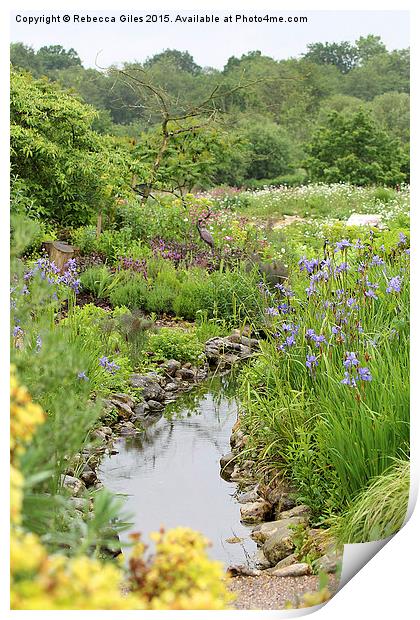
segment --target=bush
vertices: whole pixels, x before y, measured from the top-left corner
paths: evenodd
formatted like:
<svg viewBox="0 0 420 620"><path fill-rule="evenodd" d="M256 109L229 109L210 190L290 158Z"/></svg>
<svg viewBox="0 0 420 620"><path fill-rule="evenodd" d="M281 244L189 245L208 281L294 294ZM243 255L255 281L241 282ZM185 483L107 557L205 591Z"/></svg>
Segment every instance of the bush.
<svg viewBox="0 0 420 620"><path fill-rule="evenodd" d="M153 353L155 358L160 360L175 359L182 363L189 362L196 364L199 362L203 352L203 346L199 341L197 337L194 333L181 330L162 328L159 332L150 336L148 344L149 351Z"/></svg>
<svg viewBox="0 0 420 620"><path fill-rule="evenodd" d="M49 83L46 79L34 80L30 74L12 71L10 92L11 100L11 164L13 173L23 180L32 202L30 215L63 225L80 225L90 223L99 209L112 204L112 193L128 182L129 169L126 155L110 138L98 135L91 127L96 115L94 108L85 104L76 97L60 89L56 83Z"/></svg>
<svg viewBox="0 0 420 620"><path fill-rule="evenodd" d="M130 278L129 280L120 282L115 288L111 290L109 298L111 303L114 307L121 306L125 306L131 310L142 308L146 307L149 291L148 284L143 275L142 275L131 272L126 276Z"/></svg>
<svg viewBox="0 0 420 620"><path fill-rule="evenodd" d="M259 277L256 272L246 272L242 270L222 271L214 272L203 278L201 270L190 270L187 277L182 283L180 291L173 304L176 314L190 320L194 320L199 311L206 312L209 318L220 318L232 323L237 323L246 318L252 321L257 321L259 312L259 299L256 287Z"/></svg>

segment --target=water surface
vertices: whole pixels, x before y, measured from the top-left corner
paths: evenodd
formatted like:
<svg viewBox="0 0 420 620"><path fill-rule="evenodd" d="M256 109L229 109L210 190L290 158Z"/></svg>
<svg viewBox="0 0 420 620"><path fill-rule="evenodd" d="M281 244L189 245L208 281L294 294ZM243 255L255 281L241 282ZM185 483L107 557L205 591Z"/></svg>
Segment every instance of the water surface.
<svg viewBox="0 0 420 620"><path fill-rule="evenodd" d="M212 543L209 554L227 565L233 563L247 563L248 558L255 553L255 545L249 538L249 528L240 523L239 505L234 496L237 486L220 478L219 458L230 450L229 441L232 427L236 420L237 412L234 377L216 377L195 390L193 394L185 395L166 408L165 415L151 423L142 434L134 437L122 438L114 445L119 454L104 458L100 470L100 477L107 489L127 496L125 509L131 516L132 526L129 531L142 531L143 539L150 543L149 533L157 530L162 526L166 529L178 526L188 526L203 533ZM242 542L234 544L226 541L233 537L240 537ZM123 541L127 535L121 534Z"/></svg>

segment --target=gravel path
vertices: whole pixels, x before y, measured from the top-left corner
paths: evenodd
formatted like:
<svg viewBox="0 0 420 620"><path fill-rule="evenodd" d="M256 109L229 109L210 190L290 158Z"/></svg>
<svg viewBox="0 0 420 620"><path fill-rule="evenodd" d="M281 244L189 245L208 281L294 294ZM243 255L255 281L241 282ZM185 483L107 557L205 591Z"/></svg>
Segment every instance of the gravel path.
<svg viewBox="0 0 420 620"><path fill-rule="evenodd" d="M307 592L318 591L318 576L288 577L277 577L263 574L255 577L241 576L230 578L230 589L237 594L237 598L234 604L235 609L260 610L266 609L269 610L282 609L287 600L295 604L300 596ZM330 589L333 593L337 588L338 582L335 576L330 576L329 581L330 585Z"/></svg>

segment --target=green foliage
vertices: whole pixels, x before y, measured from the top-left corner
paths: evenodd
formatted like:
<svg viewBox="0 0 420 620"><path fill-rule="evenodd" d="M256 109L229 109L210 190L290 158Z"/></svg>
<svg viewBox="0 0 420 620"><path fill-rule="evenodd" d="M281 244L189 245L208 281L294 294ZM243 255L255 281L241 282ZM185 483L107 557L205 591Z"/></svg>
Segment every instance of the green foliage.
<svg viewBox="0 0 420 620"><path fill-rule="evenodd" d="M110 204L112 194L122 183L121 173L125 155L108 139L101 137L92 130L91 126L96 114L94 109L44 80L34 80L29 74L21 74L11 71L11 162L12 172L24 181L27 193L32 201L31 212L37 217L62 224L80 225L89 222L97 210Z"/></svg>
<svg viewBox="0 0 420 620"><path fill-rule="evenodd" d="M202 363L203 346L198 339L195 333L169 328L161 328L157 333L150 336L148 343L148 349L157 360L176 359L182 363L189 362L196 365Z"/></svg>
<svg viewBox="0 0 420 620"><path fill-rule="evenodd" d="M345 74L352 70L356 66L357 58L357 49L348 42L342 42L340 43L314 43L308 45L308 51L305 55L305 59L320 64L330 64L336 66L341 73Z"/></svg>
<svg viewBox="0 0 420 620"><path fill-rule="evenodd" d="M130 272L126 273L126 279L120 282L117 286L112 288L109 297L110 301L113 306L125 306L132 310L146 307L149 291L148 284L143 275Z"/></svg>
<svg viewBox="0 0 420 620"><path fill-rule="evenodd" d="M308 157L305 163L308 169L311 180L330 183L339 182L346 182L358 185L380 184L389 185L395 185L405 180L405 175L402 169L403 165L403 154L397 143L390 139L386 133L376 125L370 115L362 109L350 117L335 112L331 113L327 125L319 127L315 132L311 141L307 146Z"/></svg>
<svg viewBox="0 0 420 620"><path fill-rule="evenodd" d="M410 485L410 466L407 460L397 460L391 467L376 478L372 479L368 487L356 498L349 510L340 517L334 528L335 535L345 544L367 542L383 539L398 532L405 520L408 504Z"/></svg>
<svg viewBox="0 0 420 620"><path fill-rule="evenodd" d="M198 312L206 312L208 317L224 319L233 323L238 323L249 315L257 320L259 307L258 302L258 297L255 292L255 286L259 276L254 272L249 273L239 270L215 272L203 279L201 270L190 270L188 278L183 281L179 294L174 301L173 307L176 314L190 320L194 320Z"/></svg>
<svg viewBox="0 0 420 620"><path fill-rule="evenodd" d="M347 239L360 238L361 249L330 251L326 249L333 266L344 260L347 266L343 273L334 269L326 280L312 280L315 291L308 296L309 276L296 268L291 283L294 294L287 303L286 315L275 313L278 300L267 290L265 303L275 310L266 317L267 342L262 344L260 356L242 374L241 397L243 404L241 427L250 438L247 444L247 457L259 461L261 470L271 467L282 469L297 491L297 500L310 506L314 519L323 521L348 510L370 483L406 454L409 441L409 405L407 378L409 364L408 327L408 278L407 235L395 228L388 231L362 234L346 227ZM357 364L371 375L364 379L357 374L353 386L347 376L356 370L346 361L350 351L358 359ZM315 345L309 330L322 337ZM390 284L397 277L399 291L395 291ZM366 271L364 279L359 276L362 262ZM340 287L344 292L342 303L336 292ZM294 334L290 341L286 340L292 329ZM346 309L343 323L341 306Z"/></svg>
<svg viewBox="0 0 420 620"><path fill-rule="evenodd" d="M108 297L113 287L115 287L118 283L118 282L110 271L106 266L101 266L97 267L93 267L88 269L82 273L80 278L82 290L93 294L96 298L101 299Z"/></svg>

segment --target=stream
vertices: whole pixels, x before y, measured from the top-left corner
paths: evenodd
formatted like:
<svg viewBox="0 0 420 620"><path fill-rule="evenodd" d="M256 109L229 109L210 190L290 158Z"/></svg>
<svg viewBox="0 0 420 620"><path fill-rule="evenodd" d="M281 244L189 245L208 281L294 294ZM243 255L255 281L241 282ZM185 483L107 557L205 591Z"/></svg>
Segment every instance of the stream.
<svg viewBox="0 0 420 620"><path fill-rule="evenodd" d="M213 543L208 552L211 557L226 564L249 564L256 550L255 543L249 538L250 528L240 522L240 505L235 498L237 484L223 480L220 476L219 458L230 450L229 441L232 427L237 418L237 405L235 397L235 379L234 372L224 376L214 377L195 388L193 392L182 395L173 403L167 405L161 417L155 417L150 420L144 432L138 435L119 439L113 446L119 452L102 460L99 472L101 481L110 491L126 496L125 509L131 523L129 531L142 532L142 538L149 546L149 551L154 549L148 534L162 527L167 529L179 526L186 526L201 532ZM119 535L123 544L128 538L128 531ZM227 542L234 537L238 537L241 542Z"/></svg>

